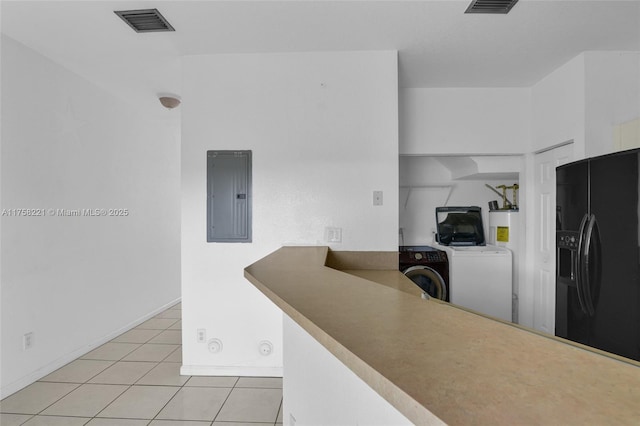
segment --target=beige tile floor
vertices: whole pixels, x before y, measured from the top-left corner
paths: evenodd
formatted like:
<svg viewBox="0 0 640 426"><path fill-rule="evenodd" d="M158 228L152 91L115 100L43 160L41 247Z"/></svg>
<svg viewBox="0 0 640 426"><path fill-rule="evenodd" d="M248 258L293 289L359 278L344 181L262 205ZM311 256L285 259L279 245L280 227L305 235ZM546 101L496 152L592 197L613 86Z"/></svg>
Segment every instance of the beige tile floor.
<svg viewBox="0 0 640 426"><path fill-rule="evenodd" d="M177 304L162 313L90 352L0 402L0 426L24 425L29 426L73 426L77 425L100 426L247 426L282 425L282 378L180 376L179 371L181 364L181 305Z"/></svg>

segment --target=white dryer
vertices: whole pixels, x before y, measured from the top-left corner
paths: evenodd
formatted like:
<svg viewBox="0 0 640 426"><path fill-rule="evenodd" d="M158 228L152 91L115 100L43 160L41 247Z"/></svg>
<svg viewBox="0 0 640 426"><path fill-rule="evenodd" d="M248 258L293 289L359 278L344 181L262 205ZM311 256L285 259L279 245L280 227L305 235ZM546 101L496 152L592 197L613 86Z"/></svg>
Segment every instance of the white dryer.
<svg viewBox="0 0 640 426"><path fill-rule="evenodd" d="M432 247L446 251L449 263L449 276L450 302L457 305L491 316L507 321L512 321L512 254L510 250L505 248L491 245L477 246L447 246L434 243Z"/></svg>

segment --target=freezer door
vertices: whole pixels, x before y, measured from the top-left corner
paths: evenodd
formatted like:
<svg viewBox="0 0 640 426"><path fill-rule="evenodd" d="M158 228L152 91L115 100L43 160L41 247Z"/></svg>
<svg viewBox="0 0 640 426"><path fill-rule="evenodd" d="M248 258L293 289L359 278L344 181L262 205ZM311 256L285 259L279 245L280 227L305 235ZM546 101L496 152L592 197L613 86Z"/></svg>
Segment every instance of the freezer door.
<svg viewBox="0 0 640 426"><path fill-rule="evenodd" d="M556 171L556 183L557 187L556 196L556 248L557 252L556 265L556 288L555 335L585 344L589 343L591 321L584 309L579 296L577 285L579 270L579 257L578 247L581 225L589 210L589 165L587 160L558 167Z"/></svg>
<svg viewBox="0 0 640 426"><path fill-rule="evenodd" d="M600 261L589 267L589 274L593 276L598 272L594 267L601 266L601 284L596 295L595 312L592 322L589 345L630 358L640 360L640 285L639 248L639 175L638 171L639 155L637 151L597 158L590 161L590 212L597 220L600 242L600 246L594 246L593 258L601 257Z"/></svg>

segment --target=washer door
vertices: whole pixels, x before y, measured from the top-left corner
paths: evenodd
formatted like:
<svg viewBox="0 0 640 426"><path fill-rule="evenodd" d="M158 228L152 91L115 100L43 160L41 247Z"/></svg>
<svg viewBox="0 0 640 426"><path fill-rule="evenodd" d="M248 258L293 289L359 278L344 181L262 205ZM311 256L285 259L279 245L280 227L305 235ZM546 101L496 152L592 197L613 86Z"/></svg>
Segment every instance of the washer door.
<svg viewBox="0 0 640 426"><path fill-rule="evenodd" d="M409 278L426 293L430 296L442 300L446 300L447 295L445 281L439 273L430 267L422 265L413 266L403 271L404 274Z"/></svg>

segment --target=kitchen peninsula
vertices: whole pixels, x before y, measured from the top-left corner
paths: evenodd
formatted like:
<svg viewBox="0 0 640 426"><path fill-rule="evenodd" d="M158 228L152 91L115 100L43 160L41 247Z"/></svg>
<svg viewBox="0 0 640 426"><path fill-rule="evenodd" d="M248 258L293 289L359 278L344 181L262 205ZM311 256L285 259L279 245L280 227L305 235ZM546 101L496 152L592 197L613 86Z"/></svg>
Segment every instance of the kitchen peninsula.
<svg viewBox="0 0 640 426"><path fill-rule="evenodd" d="M287 406L287 392L304 393L304 389L290 389L301 385L314 386L314 382L288 375L288 360L303 362L309 353L298 353L296 358L287 355L286 346L300 347L289 341L291 324L302 329L403 416L408 424L561 424L635 424L640 418L640 369L638 363L597 353L549 336L543 336L517 326L481 316L446 303L422 299L417 287L396 270L397 252L334 252L326 247L284 247L245 268L245 277L285 312L284 405L285 423L305 424L305 413L295 412L296 406ZM333 408L321 399L310 403L329 413ZM336 419L326 418L323 423L330 424ZM354 406L359 396L353 395Z"/></svg>

